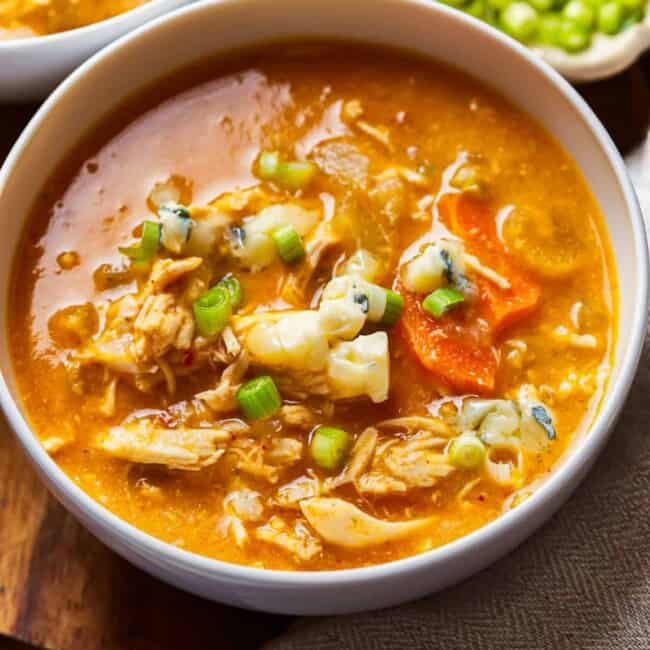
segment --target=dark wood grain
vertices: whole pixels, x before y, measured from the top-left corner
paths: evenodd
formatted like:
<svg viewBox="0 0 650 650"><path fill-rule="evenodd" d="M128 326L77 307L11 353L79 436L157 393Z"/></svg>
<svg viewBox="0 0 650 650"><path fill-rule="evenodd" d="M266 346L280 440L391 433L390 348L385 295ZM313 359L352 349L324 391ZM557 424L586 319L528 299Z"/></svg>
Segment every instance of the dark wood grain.
<svg viewBox="0 0 650 650"><path fill-rule="evenodd" d="M248 612L210 603L165 585L134 568L115 555L90 535L47 494L16 444L5 423L0 421L0 633L54 650L148 650L224 648L253 648L280 632L289 623L287 618ZM650 55L639 64L611 80L583 85L578 88L597 113L622 151L627 151L647 137L650 114ZM0 160L4 157L36 107L0 108ZM16 643L0 639L0 650L21 650Z"/></svg>

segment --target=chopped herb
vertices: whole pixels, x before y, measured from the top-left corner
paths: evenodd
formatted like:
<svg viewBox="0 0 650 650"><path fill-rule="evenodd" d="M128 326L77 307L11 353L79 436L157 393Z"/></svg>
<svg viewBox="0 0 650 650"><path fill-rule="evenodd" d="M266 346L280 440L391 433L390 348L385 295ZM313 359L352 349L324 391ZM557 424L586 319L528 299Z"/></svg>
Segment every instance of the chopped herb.
<svg viewBox="0 0 650 650"><path fill-rule="evenodd" d="M532 406L531 412L533 417L546 432L549 439L553 441L556 437L556 432L551 418L546 409L540 405Z"/></svg>
<svg viewBox="0 0 650 650"><path fill-rule="evenodd" d="M354 302L360 305L362 310L364 314L368 314L369 310L369 300L367 295L359 293L361 294L355 294L354 298Z"/></svg>

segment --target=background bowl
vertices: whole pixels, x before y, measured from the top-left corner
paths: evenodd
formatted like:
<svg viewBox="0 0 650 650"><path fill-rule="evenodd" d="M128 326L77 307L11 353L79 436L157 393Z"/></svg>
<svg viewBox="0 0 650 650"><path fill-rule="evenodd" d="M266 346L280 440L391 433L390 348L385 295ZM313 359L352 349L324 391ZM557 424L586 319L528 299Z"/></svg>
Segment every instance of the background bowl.
<svg viewBox="0 0 650 650"><path fill-rule="evenodd" d="M42 99L67 75L76 67L107 44L148 21L170 11L189 3L194 0L153 0L132 10L103 21L65 32L49 35L0 41L0 103L18 103Z"/></svg>
<svg viewBox="0 0 650 650"><path fill-rule="evenodd" d="M141 28L93 57L62 84L41 108L12 150L0 174L2 240L0 244L0 295L7 296L11 260L24 220L46 179L79 138L123 100L158 78L209 55L266 41L296 37L348 38L407 48L452 64L489 84L536 118L559 139L581 167L604 212L617 260L621 300L618 323L619 333L609 389L591 431L562 460L550 478L524 503L476 532L443 547L409 558L369 568L307 573L265 570L233 565L195 555L159 541L120 520L80 490L48 456L30 430L15 389L6 337L0 343L0 401L21 443L51 492L90 530L113 549L146 571L191 592L234 605L281 613L304 614L342 613L392 605L430 593L467 577L507 553L540 526L567 498L588 470L605 443L633 379L639 358L646 324L648 255L642 218L622 160L602 126L584 102L563 79L534 54L498 32L441 5L424 0L358 0L333 6L330 0L225 0L199 3ZM8 326L5 300L0 302L0 327ZM97 101L98 88L104 90L101 103Z"/></svg>

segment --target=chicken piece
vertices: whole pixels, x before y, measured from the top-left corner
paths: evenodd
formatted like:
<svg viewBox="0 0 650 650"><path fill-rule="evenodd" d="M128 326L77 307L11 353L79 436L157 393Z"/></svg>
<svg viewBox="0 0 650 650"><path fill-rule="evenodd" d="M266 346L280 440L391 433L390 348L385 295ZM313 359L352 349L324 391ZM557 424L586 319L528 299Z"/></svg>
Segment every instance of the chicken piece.
<svg viewBox="0 0 650 650"><path fill-rule="evenodd" d="M287 468L299 461L302 455L302 445L300 441L289 438L272 438L268 439L240 438L229 447L229 454L234 456L236 469L266 481L273 484L278 481L282 472Z"/></svg>
<svg viewBox="0 0 650 650"><path fill-rule="evenodd" d="M298 404L294 405L285 405L281 407L279 414L284 423L290 427L295 427L307 431L311 430L316 423L316 417L314 413L311 409L303 405Z"/></svg>
<svg viewBox="0 0 650 650"><path fill-rule="evenodd" d="M325 253L340 243L341 239L336 233L329 222L322 221L313 231L305 241L306 254L299 266L296 270L288 274L280 290L280 297L292 304L299 304L304 300L305 292Z"/></svg>
<svg viewBox="0 0 650 650"><path fill-rule="evenodd" d="M224 539L231 537L235 542L235 544L241 548L248 542L249 536L245 526L241 519L233 515L226 515L221 516L217 521L216 528L217 534Z"/></svg>
<svg viewBox="0 0 650 650"><path fill-rule="evenodd" d="M114 376L108 384L98 408L99 413L107 418L113 416L116 411L116 399L118 378Z"/></svg>
<svg viewBox="0 0 650 650"><path fill-rule="evenodd" d="M367 427L360 435L356 441L351 451L350 459L339 475L325 480L325 488L327 491L332 490L349 483L355 482L368 467L372 459L377 443L378 437L378 433L376 429L372 427Z"/></svg>
<svg viewBox="0 0 650 650"><path fill-rule="evenodd" d="M218 383L214 389L208 390L197 394L195 397L201 400L212 410L218 413L231 411L237 409L236 393L248 368L248 357L246 352L242 351L237 359L224 370Z"/></svg>
<svg viewBox="0 0 650 650"><path fill-rule="evenodd" d="M55 455L65 447L70 444L74 440L58 436L50 436L50 437L43 439L41 443L46 452L51 455Z"/></svg>
<svg viewBox="0 0 650 650"><path fill-rule="evenodd" d="M147 296L134 323L133 355L140 364L164 356L170 349L187 350L191 347L195 329L194 318L189 308L176 303L175 295L168 293Z"/></svg>
<svg viewBox="0 0 650 650"><path fill-rule="evenodd" d="M316 497L302 501L300 505L301 510L308 522L321 537L327 542L334 545L354 549L359 549L405 538L433 525L438 519L433 517L402 522L391 522L378 519L367 514L352 504L339 498Z"/></svg>
<svg viewBox="0 0 650 650"><path fill-rule="evenodd" d="M320 495L320 482L316 477L300 476L289 483L278 488L276 495L271 501L271 504L284 508L291 509L298 509L300 501Z"/></svg>
<svg viewBox="0 0 650 650"><path fill-rule="evenodd" d="M229 492L224 499L224 507L225 511L244 521L258 521L262 518L264 507L261 496L258 492L248 489L242 489Z"/></svg>
<svg viewBox="0 0 650 650"><path fill-rule="evenodd" d="M377 467L373 462L373 469L386 473L405 483L408 488L431 487L441 478L446 477L456 469L447 462L446 455L435 450L441 443L445 444L446 440L434 437L428 432L420 432L408 440L384 446L381 453L377 453Z"/></svg>
<svg viewBox="0 0 650 650"><path fill-rule="evenodd" d="M282 438L272 438L270 448L265 455L265 459L269 464L283 466L290 466L295 464L301 460L303 452L303 443L299 440L287 437Z"/></svg>
<svg viewBox="0 0 650 650"><path fill-rule="evenodd" d="M382 421L376 424L377 428L382 429L386 428L391 429L403 429L408 432L412 432L425 431L447 437L451 437L455 432L451 430L449 426L445 421L438 417L418 416L406 416Z"/></svg>
<svg viewBox="0 0 650 650"><path fill-rule="evenodd" d="M188 257L181 259L159 259L154 262L149 278L144 290L145 293L160 293L169 285L173 283L197 269L201 265L203 261L201 257Z"/></svg>
<svg viewBox="0 0 650 650"><path fill-rule="evenodd" d="M355 487L360 494L369 494L377 496L384 496L394 494L404 494L407 490L407 486L404 482L382 473L372 471L361 476L355 483Z"/></svg>
<svg viewBox="0 0 650 650"><path fill-rule="evenodd" d="M111 428L106 436L99 442L98 447L114 457L137 463L166 465L170 469L197 471L216 463L225 452L226 445L232 438L231 432L224 428L182 428L170 429L155 425L151 420L141 419L119 426Z"/></svg>
<svg viewBox="0 0 650 650"><path fill-rule="evenodd" d="M256 529L255 534L256 538L276 546L288 552L297 559L301 561L309 561L322 552L322 546L319 540L312 535L303 521L296 520L292 529L284 520L277 516L273 516L266 524Z"/></svg>

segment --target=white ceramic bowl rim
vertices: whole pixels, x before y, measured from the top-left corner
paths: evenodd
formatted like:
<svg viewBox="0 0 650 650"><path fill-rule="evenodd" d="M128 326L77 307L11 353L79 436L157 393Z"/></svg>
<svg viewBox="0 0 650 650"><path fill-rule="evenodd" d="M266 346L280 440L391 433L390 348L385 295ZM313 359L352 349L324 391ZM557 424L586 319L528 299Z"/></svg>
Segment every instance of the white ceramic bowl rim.
<svg viewBox="0 0 650 650"><path fill-rule="evenodd" d="M152 10L156 10L161 5L170 4L170 0L149 0L148 2L116 15L87 25L57 33L16 38L9 38L0 40L0 53L9 50L16 50L16 55L19 55L21 50L37 47L45 47L50 46L65 47L69 41L77 38L118 27L123 23L129 22L133 19L141 18L145 21L147 16Z"/></svg>
<svg viewBox="0 0 650 650"><path fill-rule="evenodd" d="M455 21L472 23L474 29L512 51L546 76L575 108L606 154L612 172L618 181L629 209L635 240L636 269L639 276L634 302L635 308L631 333L623 357L616 362L621 364L621 374L616 383L609 388L589 433L540 488L521 504L479 529L448 544L420 554L378 565L360 568L322 571L288 571L256 568L229 563L192 553L166 543L129 524L97 503L71 480L45 451L23 417L9 390L4 376L0 376L0 404L30 459L67 498L74 507L104 529L109 529L138 556L143 557L145 550L164 564L176 564L189 574L227 575L253 585L262 580L271 586L286 587L305 585L315 586L336 585L341 587L365 585L383 580L386 576L396 573L413 575L439 561L457 557L490 543L497 544L507 532L515 529L548 502L558 498L563 486L579 475L584 464L594 457L606 440L633 381L643 345L647 318L648 282L648 252L642 215L623 162L607 132L578 93L556 72L532 52L483 23L442 5L424 0L383 0L395 6L418 5L434 12L442 12ZM112 54L143 34L179 17L210 10L213 5L248 4L252 12L260 0L220 0L191 5L155 20L123 37L94 56L67 78L41 107L13 147L0 173L0 191L25 147L39 130L46 127L49 112L75 83L96 65L110 59Z"/></svg>

